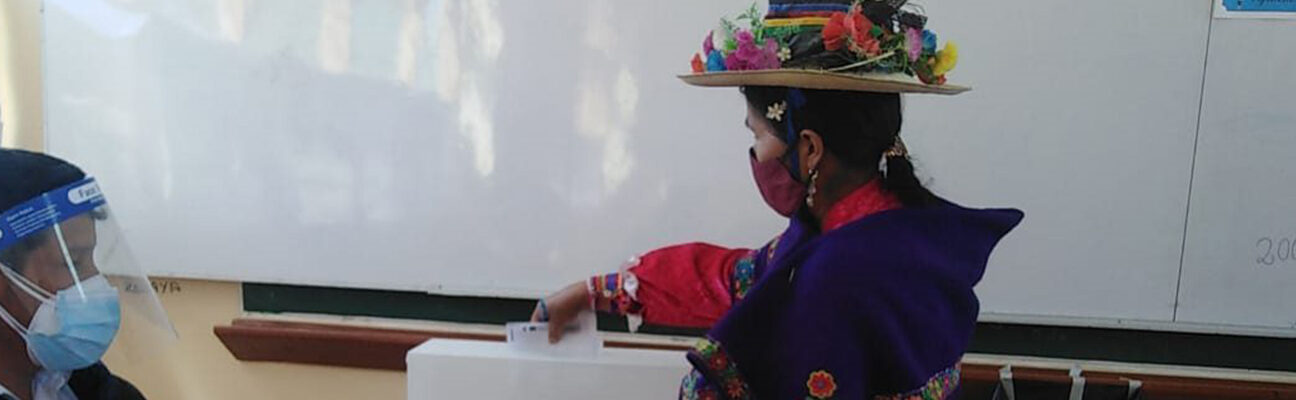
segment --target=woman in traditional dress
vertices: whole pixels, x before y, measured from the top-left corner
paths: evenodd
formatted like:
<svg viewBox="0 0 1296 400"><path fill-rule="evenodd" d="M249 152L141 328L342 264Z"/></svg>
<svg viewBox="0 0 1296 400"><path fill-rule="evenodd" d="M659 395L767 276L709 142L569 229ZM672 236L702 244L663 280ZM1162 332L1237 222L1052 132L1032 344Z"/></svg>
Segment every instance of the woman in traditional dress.
<svg viewBox="0 0 1296 400"><path fill-rule="evenodd" d="M789 219L789 226L770 242L756 249L728 248L696 242L659 249L637 257L619 271L576 283L539 302L534 318L562 326L588 308L624 315L636 323L710 329L687 357L694 369L681 384L681 398L780 399L799 398L948 398L958 389L960 360L973 333L979 307L973 288L981 278L993 247L1024 217L1020 211L1008 209L977 210L961 207L934 195L919 182L901 138L902 93L956 94L969 89L946 83L945 75L954 65L958 49L951 43L937 51L935 34L925 29L926 17L904 5L904 1L772 0L764 17L754 9L708 35L684 82L700 86L739 87L746 100L746 125L754 136L750 159L757 186L768 206ZM559 340L563 329L551 329L553 340Z"/></svg>

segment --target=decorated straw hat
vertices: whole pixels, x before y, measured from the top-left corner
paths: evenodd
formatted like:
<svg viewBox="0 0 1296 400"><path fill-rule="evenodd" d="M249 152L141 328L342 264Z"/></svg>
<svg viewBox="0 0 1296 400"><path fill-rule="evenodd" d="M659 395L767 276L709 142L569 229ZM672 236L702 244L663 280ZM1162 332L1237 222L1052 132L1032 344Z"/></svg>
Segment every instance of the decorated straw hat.
<svg viewBox="0 0 1296 400"><path fill-rule="evenodd" d="M926 28L927 20L919 7L906 4L908 0L770 0L768 12L762 15L755 5L734 19L721 19L721 27L710 32L702 42L702 51L691 58L692 73L679 77L691 85L715 87L762 86L897 93L929 93L951 95L969 91L969 87L948 83L946 77L957 62L957 45L948 41L938 51L936 34Z"/></svg>

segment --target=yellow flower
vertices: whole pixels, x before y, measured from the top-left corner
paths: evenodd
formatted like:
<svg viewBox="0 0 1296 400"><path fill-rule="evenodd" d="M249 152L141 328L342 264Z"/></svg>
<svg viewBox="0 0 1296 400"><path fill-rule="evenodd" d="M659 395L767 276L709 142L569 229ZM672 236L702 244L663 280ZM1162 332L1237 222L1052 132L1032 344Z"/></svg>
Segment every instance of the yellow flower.
<svg viewBox="0 0 1296 400"><path fill-rule="evenodd" d="M943 49L937 52L935 65L932 68L933 75L938 76L942 76L953 69L957 63L958 57L958 49L956 43L952 42L947 42Z"/></svg>

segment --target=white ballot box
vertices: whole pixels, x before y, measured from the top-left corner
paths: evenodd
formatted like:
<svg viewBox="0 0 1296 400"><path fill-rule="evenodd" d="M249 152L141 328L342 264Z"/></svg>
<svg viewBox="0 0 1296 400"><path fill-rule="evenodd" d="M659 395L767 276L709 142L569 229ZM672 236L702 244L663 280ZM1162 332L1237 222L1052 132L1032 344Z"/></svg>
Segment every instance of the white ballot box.
<svg viewBox="0 0 1296 400"><path fill-rule="evenodd" d="M509 343L467 340L431 339L407 353L408 399L426 400L433 399L676 399L680 381L690 369L684 352L675 351L601 348L590 354L563 354L532 351Z"/></svg>

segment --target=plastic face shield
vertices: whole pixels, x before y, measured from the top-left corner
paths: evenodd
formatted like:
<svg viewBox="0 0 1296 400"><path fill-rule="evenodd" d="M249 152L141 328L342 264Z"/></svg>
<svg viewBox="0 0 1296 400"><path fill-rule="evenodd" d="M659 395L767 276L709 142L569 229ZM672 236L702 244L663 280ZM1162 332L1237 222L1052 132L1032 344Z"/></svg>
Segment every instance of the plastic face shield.
<svg viewBox="0 0 1296 400"><path fill-rule="evenodd" d="M3 213L0 217L0 276L0 285L6 285L19 296L41 301L32 303L76 304L80 302L92 302L107 293L115 290L119 305L121 323L111 347L131 358L144 357L176 340L176 332L160 303L150 282L140 269L104 197L93 177L82 180L40 195ZM10 315L34 317L35 309L25 310L6 309ZM104 288L101 281L106 280L112 289ZM20 324L29 323L19 319Z"/></svg>

